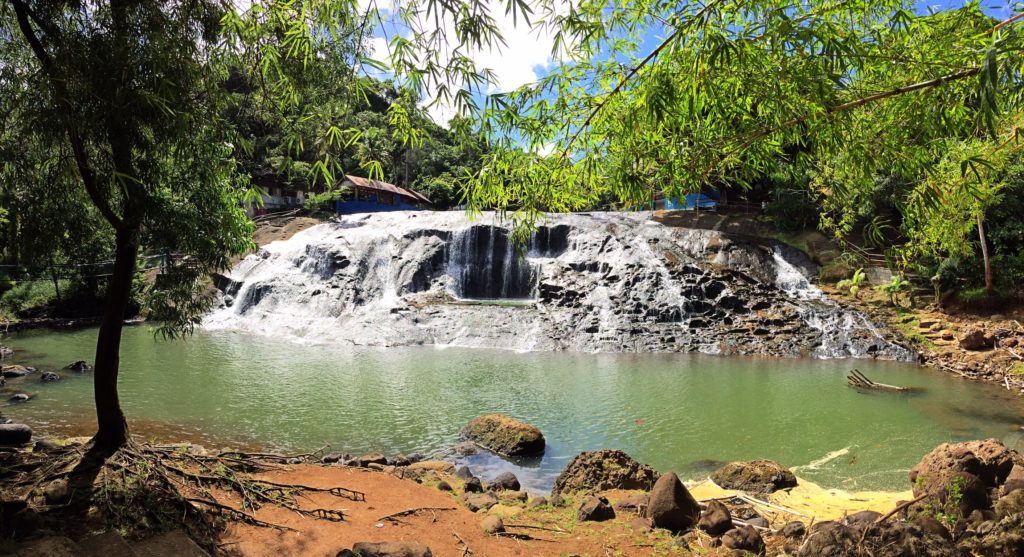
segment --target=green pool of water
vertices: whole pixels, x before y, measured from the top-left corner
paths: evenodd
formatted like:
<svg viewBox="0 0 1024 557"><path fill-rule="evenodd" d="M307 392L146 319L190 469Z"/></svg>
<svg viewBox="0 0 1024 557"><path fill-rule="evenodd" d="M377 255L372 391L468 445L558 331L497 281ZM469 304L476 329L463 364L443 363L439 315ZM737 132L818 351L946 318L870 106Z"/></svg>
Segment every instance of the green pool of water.
<svg viewBox="0 0 1024 557"><path fill-rule="evenodd" d="M357 453L367 451L436 453L454 444L467 420L484 413L503 412L535 424L543 430L550 446L543 459L512 464L486 455L469 459L485 478L499 469L513 469L530 489L545 490L576 452L606 447L620 448L663 471L674 470L684 477L699 478L725 460L771 458L796 469L797 474L829 487L852 489L906 489L906 470L940 442L997 436L1016 446L1024 420L1024 400L1002 388L972 383L915 366L884 362L725 358L671 354L516 353L473 349L313 346L228 332L201 331L188 340L163 341L147 326L125 330L122 354L121 396L135 433L171 440L289 450L310 450L329 444L337 451ZM8 382L8 387L37 394L28 404L2 403L2 413L51 435L89 434L93 427L91 375L64 371L64 381L42 385L37 375ZM70 332L35 332L7 338L20 360L46 370L80 359L92 360L95 330ZM855 365L876 381L922 388L920 393L907 395L858 391L845 385L845 372Z"/></svg>

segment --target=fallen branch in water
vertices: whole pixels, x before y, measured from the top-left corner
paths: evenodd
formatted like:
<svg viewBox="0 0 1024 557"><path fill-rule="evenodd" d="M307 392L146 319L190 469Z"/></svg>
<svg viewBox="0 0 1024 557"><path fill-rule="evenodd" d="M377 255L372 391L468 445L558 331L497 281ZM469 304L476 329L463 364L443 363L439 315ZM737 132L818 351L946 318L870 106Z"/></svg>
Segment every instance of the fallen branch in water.
<svg viewBox="0 0 1024 557"><path fill-rule="evenodd" d="M885 390L901 392L911 391L911 389L907 387L895 386L882 383L877 383L869 379L861 372L857 369L853 369L847 377L849 385L854 387L868 389Z"/></svg>

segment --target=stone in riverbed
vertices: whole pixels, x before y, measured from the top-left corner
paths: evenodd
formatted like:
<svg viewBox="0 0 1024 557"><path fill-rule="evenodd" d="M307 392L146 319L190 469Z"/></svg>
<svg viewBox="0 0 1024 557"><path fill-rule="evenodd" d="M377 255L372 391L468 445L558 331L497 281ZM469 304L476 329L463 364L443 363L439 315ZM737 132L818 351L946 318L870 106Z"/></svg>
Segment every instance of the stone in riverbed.
<svg viewBox="0 0 1024 557"><path fill-rule="evenodd" d="M837 522L830 521L818 523L812 528L811 532L799 550L799 557L832 557L846 555L859 555L856 549L860 538L853 530Z"/></svg>
<svg viewBox="0 0 1024 557"><path fill-rule="evenodd" d="M801 521L792 521L787 523L781 528L780 533L783 536L788 539L795 540L800 540L806 535L806 527Z"/></svg>
<svg viewBox="0 0 1024 557"><path fill-rule="evenodd" d="M407 469L419 472L432 471L439 473L448 474L452 473L455 466L448 462L439 460L426 460L424 461L416 462L409 465Z"/></svg>
<svg viewBox="0 0 1024 557"><path fill-rule="evenodd" d="M700 515L700 506L681 482L675 473L669 472L660 477L651 490L649 504L643 516L651 519L655 527L677 532L689 529L697 522Z"/></svg>
<svg viewBox="0 0 1024 557"><path fill-rule="evenodd" d="M13 350L6 346L0 345L0 360L13 356Z"/></svg>
<svg viewBox="0 0 1024 557"><path fill-rule="evenodd" d="M971 327L963 334L958 338L959 344L962 349L971 351L984 350L993 347L994 343L993 339L981 328Z"/></svg>
<svg viewBox="0 0 1024 557"><path fill-rule="evenodd" d="M615 505L616 510L630 511L641 515L649 503L649 495L645 494L640 494L618 501Z"/></svg>
<svg viewBox="0 0 1024 557"><path fill-rule="evenodd" d="M722 545L729 549L742 551L752 553L756 555L764 555L766 551L765 544L761 536L756 529L751 526L741 526L727 531L722 537Z"/></svg>
<svg viewBox="0 0 1024 557"><path fill-rule="evenodd" d="M582 522L585 521L603 521L615 518L615 513L608 501L605 497L591 496L580 507L577 512L577 520Z"/></svg>
<svg viewBox="0 0 1024 557"><path fill-rule="evenodd" d="M483 493L466 493L461 498L464 505L472 512L476 512L482 510L487 510L498 504L499 500L492 492L485 492Z"/></svg>
<svg viewBox="0 0 1024 557"><path fill-rule="evenodd" d="M13 365L0 366L0 373L6 379L23 377L37 370L32 367L24 366L15 364Z"/></svg>
<svg viewBox="0 0 1024 557"><path fill-rule="evenodd" d="M720 501L714 500L709 503L707 508L700 514L700 518L696 527L712 536L720 536L733 528L732 517L727 507Z"/></svg>
<svg viewBox="0 0 1024 557"><path fill-rule="evenodd" d="M481 522L481 527L485 533L491 535L503 532L505 532L505 528L502 519L497 516L491 515L484 518Z"/></svg>
<svg viewBox="0 0 1024 557"><path fill-rule="evenodd" d="M755 460L751 461L742 461L729 463L715 471L710 477L713 482L723 488L740 490L749 492L766 494L782 489L794 487L798 484L795 475L789 470L770 460Z"/></svg>
<svg viewBox="0 0 1024 557"><path fill-rule="evenodd" d="M89 364L84 360L80 360L72 363L66 366L65 365L65 369L78 372L83 372L92 371L93 366Z"/></svg>
<svg viewBox="0 0 1024 557"><path fill-rule="evenodd" d="M11 402L25 402L29 401L33 396L25 393L16 393L12 395L7 399Z"/></svg>
<svg viewBox="0 0 1024 557"><path fill-rule="evenodd" d="M482 484L479 478L473 477L464 482L464 493L480 493L484 491Z"/></svg>
<svg viewBox="0 0 1024 557"><path fill-rule="evenodd" d="M876 522L883 515L877 511L865 510L864 511L860 511L850 515L845 518L844 523L849 526L865 526Z"/></svg>
<svg viewBox="0 0 1024 557"><path fill-rule="evenodd" d="M355 465L359 467L370 467L371 464L386 465L387 463L387 458L382 453L374 452L355 458Z"/></svg>
<svg viewBox="0 0 1024 557"><path fill-rule="evenodd" d="M347 550L338 553L337 557L347 557L351 556L364 557L432 557L432 553L429 547L420 543L400 541L389 541L387 542L361 542L354 544L351 551Z"/></svg>
<svg viewBox="0 0 1024 557"><path fill-rule="evenodd" d="M480 416L472 421L463 429L463 435L478 444L502 456L519 456L538 455L543 453L545 448L545 440L541 431L534 426L507 416L499 414Z"/></svg>
<svg viewBox="0 0 1024 557"><path fill-rule="evenodd" d="M650 466L640 463L621 450L611 449L603 449L598 451L579 453L561 473L556 480L552 490L552 495L582 491L605 491L614 489L631 490L650 490L658 478L658 473Z"/></svg>
<svg viewBox="0 0 1024 557"><path fill-rule="evenodd" d="M455 471L455 475L460 479L467 480L474 477L469 467L464 465L460 467Z"/></svg>
<svg viewBox="0 0 1024 557"><path fill-rule="evenodd" d="M0 445L5 446L15 446L27 444L30 440L32 435L32 430L29 426L22 424L0 424Z"/></svg>
<svg viewBox="0 0 1024 557"><path fill-rule="evenodd" d="M503 472L493 479L489 484L489 489L498 490L519 491L520 487L520 482L514 474L510 472Z"/></svg>
<svg viewBox="0 0 1024 557"><path fill-rule="evenodd" d="M1024 488L1024 466L1015 463L1000 488L1000 492L1003 496L1013 491Z"/></svg>
<svg viewBox="0 0 1024 557"><path fill-rule="evenodd" d="M537 508L549 504L548 498L541 496L529 500L527 507L532 509L533 508Z"/></svg>
<svg viewBox="0 0 1024 557"><path fill-rule="evenodd" d="M45 383L58 381L62 378L59 374L52 372L45 372L41 374L40 380Z"/></svg>

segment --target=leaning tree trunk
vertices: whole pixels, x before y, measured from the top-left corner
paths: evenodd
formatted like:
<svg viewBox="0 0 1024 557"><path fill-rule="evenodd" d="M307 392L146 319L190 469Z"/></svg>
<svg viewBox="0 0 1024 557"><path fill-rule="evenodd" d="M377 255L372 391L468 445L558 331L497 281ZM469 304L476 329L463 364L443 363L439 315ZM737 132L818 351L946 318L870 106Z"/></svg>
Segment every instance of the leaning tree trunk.
<svg viewBox="0 0 1024 557"><path fill-rule="evenodd" d="M123 446L128 440L128 426L120 405L117 386L120 342L126 311L129 302L139 247L139 232L136 228L117 231L114 268L108 284L105 310L99 330L96 349L94 371L94 390L98 427L94 440L96 449L112 452Z"/></svg>
<svg viewBox="0 0 1024 557"><path fill-rule="evenodd" d="M984 273L986 294L990 297L995 294L994 284L990 258L987 243L983 219L981 215L977 215L977 224L980 240L984 266Z"/></svg>

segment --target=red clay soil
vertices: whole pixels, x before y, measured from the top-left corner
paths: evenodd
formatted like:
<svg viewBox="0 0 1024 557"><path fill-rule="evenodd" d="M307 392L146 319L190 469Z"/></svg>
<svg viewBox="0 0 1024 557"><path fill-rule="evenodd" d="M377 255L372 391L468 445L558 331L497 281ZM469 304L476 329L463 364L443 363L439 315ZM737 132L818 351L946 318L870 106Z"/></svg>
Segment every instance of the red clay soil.
<svg viewBox="0 0 1024 557"><path fill-rule="evenodd" d="M523 524L550 528L546 530L508 527L509 531L539 539L527 540L486 535L481 528L484 512L474 514L460 504L456 495L383 472L364 469L299 465L266 475L270 481L319 487L344 487L365 493L365 501L352 501L324 493L314 493L299 504L305 509L343 509L346 517L343 523L304 517L286 509L267 506L256 513L257 518L298 530L291 532L240 524L231 525L220 541L223 553L241 556L274 556L333 557L341 550L358 542L413 541L427 545L435 557L478 557L587 555L596 557L620 556L683 555L686 550L674 547L667 532L640 531L629 526L635 515L622 512L616 519L602 523L575 523L575 504L559 509L526 509L500 506L520 515L505 519L505 525ZM412 508L423 507L451 508L449 510L421 511L394 521L380 521L381 517Z"/></svg>

